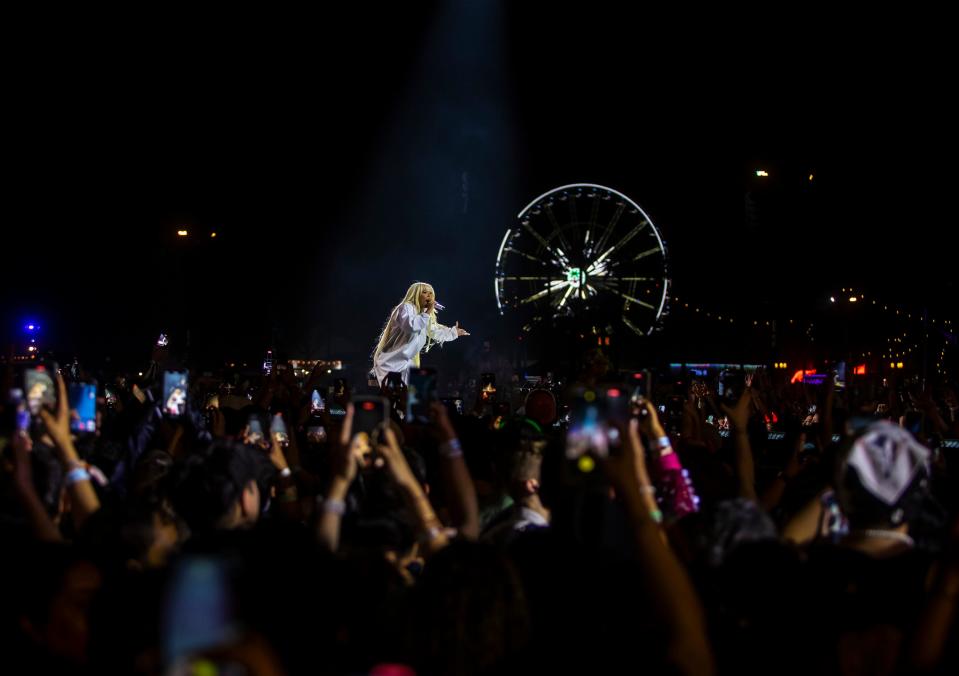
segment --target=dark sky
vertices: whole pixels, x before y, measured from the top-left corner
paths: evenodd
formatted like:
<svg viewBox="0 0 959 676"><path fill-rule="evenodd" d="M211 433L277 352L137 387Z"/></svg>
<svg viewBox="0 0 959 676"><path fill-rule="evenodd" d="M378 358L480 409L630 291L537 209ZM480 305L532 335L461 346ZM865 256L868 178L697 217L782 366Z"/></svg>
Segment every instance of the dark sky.
<svg viewBox="0 0 959 676"><path fill-rule="evenodd" d="M523 204L554 186L578 181L606 184L629 195L649 213L669 243L676 292L745 316L783 304L813 304L827 289L850 284L908 302L948 305L955 291L954 252L945 239L954 226L955 106L950 97L955 50L937 34L935 17L797 16L749 27L738 17L699 17L699 28L582 3L559 10L555 3L435 2L408 7L327 10L306 22L288 19L234 29L225 17L200 26L186 20L151 34L138 23L107 36L71 30L64 37L41 29L12 67L6 133L4 337L12 335L25 317L42 319L50 343L113 351L167 328L239 352L267 343L273 330L293 351L365 353L387 313L413 279L432 280L449 313L477 333L498 333L491 279L498 241ZM747 191L764 205L760 218L750 223L744 215ZM772 179L758 187L753 171L767 167ZM172 234L182 224L192 231L186 242Z"/></svg>

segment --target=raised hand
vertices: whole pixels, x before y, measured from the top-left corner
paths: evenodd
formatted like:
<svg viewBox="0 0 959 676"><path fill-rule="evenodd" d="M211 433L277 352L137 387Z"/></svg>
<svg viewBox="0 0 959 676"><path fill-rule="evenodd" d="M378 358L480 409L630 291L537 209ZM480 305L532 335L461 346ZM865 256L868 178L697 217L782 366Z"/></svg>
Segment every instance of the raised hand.
<svg viewBox="0 0 959 676"><path fill-rule="evenodd" d="M61 375L57 373L58 400L55 414L45 408L41 409L40 414L47 431L61 454L66 456L77 455L74 449L70 427L71 415L66 387L65 383ZM73 459L72 457L61 459Z"/></svg>
<svg viewBox="0 0 959 676"><path fill-rule="evenodd" d="M658 413L656 408L651 401L643 399L642 405L646 413L645 415L640 415L639 421L640 431L649 438L654 440L667 435L658 417Z"/></svg>
<svg viewBox="0 0 959 676"><path fill-rule="evenodd" d="M354 406L349 402L346 406L346 415L344 416L339 436L332 446L331 458L332 462L332 471L334 478L349 486L356 477L358 460L354 446L357 441L352 435L352 427L354 412Z"/></svg>
<svg viewBox="0 0 959 676"><path fill-rule="evenodd" d="M471 334L461 328L460 327L458 321L457 321L454 326L455 329L457 333L457 336L467 336Z"/></svg>
<svg viewBox="0 0 959 676"><path fill-rule="evenodd" d="M434 433L441 443L456 438L456 433L449 419L448 413L445 405L440 402L432 402L430 405L430 416Z"/></svg>
<svg viewBox="0 0 959 676"><path fill-rule="evenodd" d="M746 388L734 407L730 407L722 403L722 409L729 418L731 425L738 430L746 430L750 414L750 409L752 402L752 393L750 388Z"/></svg>

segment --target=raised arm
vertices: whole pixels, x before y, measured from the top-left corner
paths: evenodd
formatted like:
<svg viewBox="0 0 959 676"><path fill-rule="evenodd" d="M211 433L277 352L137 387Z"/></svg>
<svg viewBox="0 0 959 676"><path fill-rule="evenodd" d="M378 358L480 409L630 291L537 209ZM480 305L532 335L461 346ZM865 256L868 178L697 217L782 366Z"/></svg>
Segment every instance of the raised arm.
<svg viewBox="0 0 959 676"><path fill-rule="evenodd" d="M31 464L32 442L26 433L17 430L11 442L13 453L13 480L16 495L26 515L28 522L35 537L40 541L51 542L62 541L62 536L47 512L34 487Z"/></svg>
<svg viewBox="0 0 959 676"><path fill-rule="evenodd" d="M445 407L442 403L434 402L431 407L435 430L439 441L440 468L445 487L451 515L454 521L453 525L467 539L478 539L480 528L479 511L475 488L465 461L454 429L450 421Z"/></svg>
<svg viewBox="0 0 959 676"><path fill-rule="evenodd" d="M319 511L317 522L317 538L330 552L338 549L342 516L345 512L345 501L349 488L357 473L356 461L352 450L352 424L354 409L353 404L347 404L346 411L338 439L331 439L332 476L326 496L322 504L318 505Z"/></svg>
<svg viewBox="0 0 959 676"><path fill-rule="evenodd" d="M751 389L747 387L738 401L735 407L722 406L729 419L734 439L736 462L736 471L739 484L739 495L749 499L756 500L754 462L748 436L748 422L750 414L751 398Z"/></svg>
<svg viewBox="0 0 959 676"><path fill-rule="evenodd" d="M57 374L58 396L57 410L55 414L45 409L40 412L43 421L50 436L53 440L66 473L66 482L71 499L71 506L75 525L78 531L88 517L100 508L99 500L92 485L91 478L74 445L70 428L70 413L67 390L63 377Z"/></svg>
<svg viewBox="0 0 959 676"><path fill-rule="evenodd" d="M427 496L412 471L391 429L386 428L384 435L386 442L379 445L378 450L385 463L387 471L399 490L408 508L415 518L419 537L425 544L424 554L428 556L438 551L447 545L449 541L442 523L435 513Z"/></svg>
<svg viewBox="0 0 959 676"><path fill-rule="evenodd" d="M638 553L636 561L640 569L638 577L666 627L669 642L667 654L679 673L707 675L713 673L714 666L701 603L688 576L674 554L662 539L658 523L650 510L641 487L640 455L644 452L638 433L638 421L631 420L621 454L607 459L606 468L618 498L623 501L631 526Z"/></svg>

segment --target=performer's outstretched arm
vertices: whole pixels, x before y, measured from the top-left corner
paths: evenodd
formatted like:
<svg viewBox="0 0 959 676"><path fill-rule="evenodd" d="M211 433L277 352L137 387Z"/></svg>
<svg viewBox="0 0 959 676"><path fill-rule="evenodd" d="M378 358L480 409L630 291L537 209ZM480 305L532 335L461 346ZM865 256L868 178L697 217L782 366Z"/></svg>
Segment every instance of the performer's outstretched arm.
<svg viewBox="0 0 959 676"><path fill-rule="evenodd" d="M436 324L431 331L431 338L435 341L440 343L455 340L458 336L471 335L466 331L460 327L457 321L453 327L449 327Z"/></svg>

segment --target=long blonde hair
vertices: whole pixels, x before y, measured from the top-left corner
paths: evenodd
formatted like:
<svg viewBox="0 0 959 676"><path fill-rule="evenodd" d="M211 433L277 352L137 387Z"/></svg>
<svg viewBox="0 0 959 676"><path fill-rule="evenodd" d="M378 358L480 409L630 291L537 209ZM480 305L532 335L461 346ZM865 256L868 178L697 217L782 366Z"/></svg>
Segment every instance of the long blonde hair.
<svg viewBox="0 0 959 676"><path fill-rule="evenodd" d="M419 314L423 311L419 298L422 290L427 289L433 293L434 305L429 314L429 328L427 332L427 340L424 350L428 352L433 344L432 329L437 326L435 300L435 292L429 283L414 282L408 289L403 299L392 311L384 327L373 354L374 359L383 352L395 349L403 338L403 333L396 324L396 319L400 310L404 304L411 303ZM419 368L420 362L419 353L413 357L413 365Z"/></svg>

